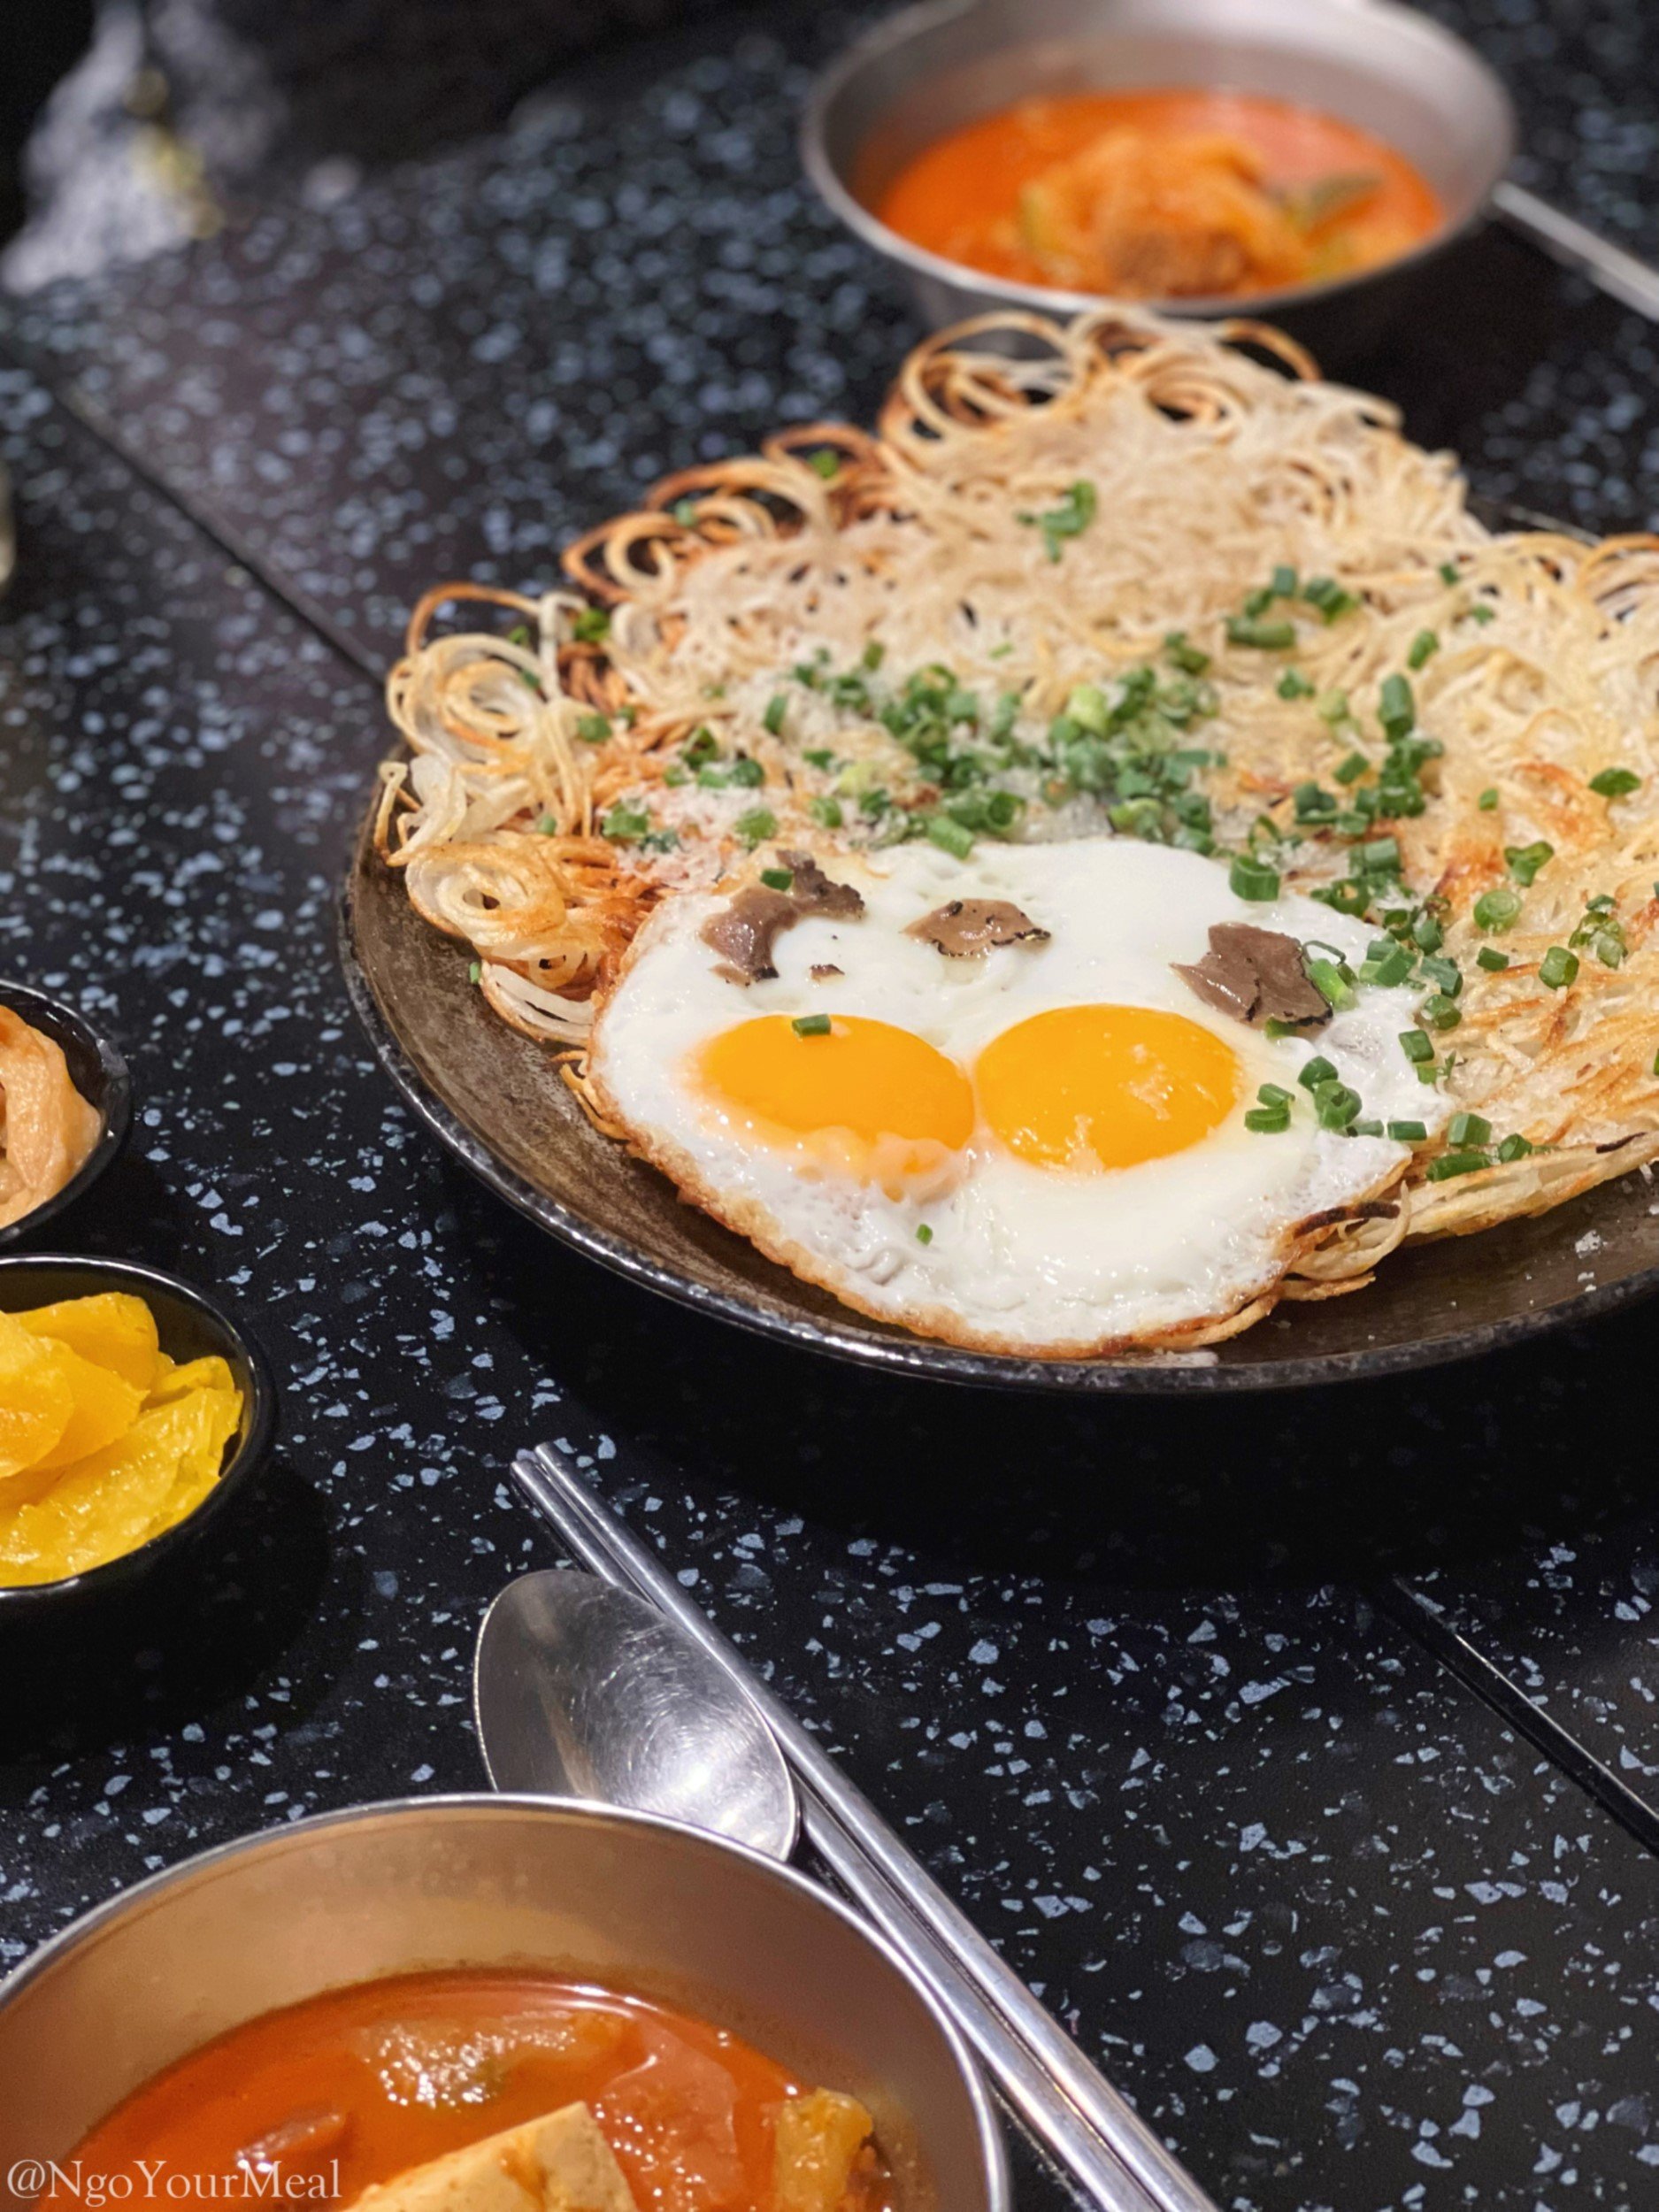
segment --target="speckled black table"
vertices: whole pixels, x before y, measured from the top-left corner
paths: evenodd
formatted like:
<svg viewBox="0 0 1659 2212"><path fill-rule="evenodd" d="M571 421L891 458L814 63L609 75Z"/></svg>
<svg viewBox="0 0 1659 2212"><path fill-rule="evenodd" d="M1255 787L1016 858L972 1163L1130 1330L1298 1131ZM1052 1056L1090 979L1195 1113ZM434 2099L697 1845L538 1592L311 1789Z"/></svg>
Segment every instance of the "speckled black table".
<svg viewBox="0 0 1659 2212"><path fill-rule="evenodd" d="M13 1961L91 1901L209 1842L375 1794L483 1785L465 1705L472 1633L502 1580L557 1555L502 1484L516 1445L562 1437L805 1715L1225 2206L1244 2212L1515 2211L1659 2203L1659 1718L1647 1311L1483 1364L1290 1401L1088 1405L975 1397L828 1369L655 1304L549 1244L463 1178L408 1121L355 1033L333 956L334 895L382 738L376 681L411 599L440 574L541 578L560 541L668 467L750 442L773 419L869 410L911 333L903 305L797 185L789 134L804 75L848 19L772 10L587 64L494 137L408 164L319 211L274 188L210 246L4 307L0 421L20 502L21 569L0 617L0 963L103 1014L130 1051L142 1108L132 1153L55 1241L150 1258L221 1288L264 1341L284 1386L282 1448L221 1556L136 1612L0 1644L0 1962ZM1480 488L1612 527L1647 518L1659 399L1655 334L1494 235L1463 252L1419 319L1370 369L1425 437L1458 443ZM1516 77L1530 115L1534 182L1655 252L1659 211L1640 204L1659 134L1652 31L1617 1L1486 0L1450 10ZM1025 2159L1021 2212L1057 2206L1057 2185Z"/></svg>

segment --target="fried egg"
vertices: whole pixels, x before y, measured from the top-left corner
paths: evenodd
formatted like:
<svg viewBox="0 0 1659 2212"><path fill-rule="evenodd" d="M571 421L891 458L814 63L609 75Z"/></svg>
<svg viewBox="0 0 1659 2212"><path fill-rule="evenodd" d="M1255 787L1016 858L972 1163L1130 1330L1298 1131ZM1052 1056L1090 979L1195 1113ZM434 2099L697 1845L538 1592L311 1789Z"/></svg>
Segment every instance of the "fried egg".
<svg viewBox="0 0 1659 2212"><path fill-rule="evenodd" d="M1334 950L1357 966L1373 931L1294 894L1264 905L1235 896L1225 863L1125 838L980 847L964 861L918 843L825 864L864 896L862 915L809 915L775 937L772 974L744 986L702 933L730 899L687 895L664 903L641 932L595 1028L589 1076L605 1110L684 1193L782 1263L865 1313L964 1345L1038 1356L1079 1356L1130 1345L1198 1340L1274 1291L1319 1224L1387 1187L1409 1157L1406 1143L1323 1128L1299 1072L1317 1053L1363 1101L1362 1118L1440 1125L1446 1108L1401 1049L1416 1003L1410 990L1372 988L1311 1033L1272 1037L1206 1003L1176 969L1203 959L1213 924L1244 921ZM954 958L913 928L949 901L1007 902L1041 933ZM1289 1126L1270 1133L1246 1125L1263 1084L1293 1094Z"/></svg>

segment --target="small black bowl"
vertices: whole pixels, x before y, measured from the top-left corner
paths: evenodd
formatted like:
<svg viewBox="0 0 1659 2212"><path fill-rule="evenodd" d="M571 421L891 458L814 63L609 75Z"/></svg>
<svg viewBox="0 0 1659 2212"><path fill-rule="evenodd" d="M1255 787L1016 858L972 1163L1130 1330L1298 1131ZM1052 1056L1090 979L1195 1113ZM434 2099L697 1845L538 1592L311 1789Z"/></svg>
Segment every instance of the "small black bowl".
<svg viewBox="0 0 1659 2212"><path fill-rule="evenodd" d="M79 1171L63 1188L15 1222L0 1228L0 1250L39 1228L73 1202L107 1170L124 1143L130 1129L132 1096L129 1070L119 1050L73 1009L30 986L0 978L0 1004L11 1008L22 1020L56 1042L62 1049L73 1086L100 1116L99 1135Z"/></svg>
<svg viewBox="0 0 1659 2212"><path fill-rule="evenodd" d="M243 1398L242 1421L216 1485L187 1518L127 1554L70 1578L42 1584L0 1586L0 1624L35 1609L129 1592L168 1559L200 1537L248 1486L270 1451L276 1427L276 1389L263 1353L204 1294L173 1277L134 1263L53 1255L0 1256L0 1310L17 1311L98 1293L126 1292L142 1298L155 1315L162 1349L178 1362L214 1355L225 1357Z"/></svg>

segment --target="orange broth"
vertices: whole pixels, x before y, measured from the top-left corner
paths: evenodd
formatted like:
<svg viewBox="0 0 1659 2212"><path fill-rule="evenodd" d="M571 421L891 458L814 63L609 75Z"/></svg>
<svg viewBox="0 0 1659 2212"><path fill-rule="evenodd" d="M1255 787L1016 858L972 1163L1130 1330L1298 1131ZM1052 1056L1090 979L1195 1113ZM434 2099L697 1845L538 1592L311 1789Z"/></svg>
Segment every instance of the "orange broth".
<svg viewBox="0 0 1659 2212"><path fill-rule="evenodd" d="M1344 274L1396 257L1440 229L1445 214L1436 193L1412 165L1379 138L1335 117L1280 100L1256 95L1194 88L1078 94L1025 101L949 132L910 160L873 209L893 230L935 254L1018 282L1105 289L1149 297L1153 290L1108 267L1094 273L1117 282L1078 286L1076 265L1056 274L1056 254L1043 252L1032 198L1053 185L1087 196L1087 173L1076 166L1099 157L1104 141L1130 134L1145 179L1139 219L1176 229L1202 221L1189 185L1194 158L1228 147L1242 170L1253 170L1263 218L1290 210L1307 250L1308 267L1292 274L1282 265L1211 288L1196 281L1171 288L1193 293L1212 288L1239 296L1279 283ZM1346 205L1318 216L1337 185Z"/></svg>
<svg viewBox="0 0 1659 2212"><path fill-rule="evenodd" d="M451 1971L396 1978L330 1992L242 2025L188 2055L128 2097L78 2147L87 2171L137 2172L139 2160L165 2162L165 2172L233 2177L278 2164L290 2200L350 2203L365 2187L578 2101L588 2104L617 2156L641 2212L772 2212L774 2110L806 2085L732 2033L659 2003L530 1972ZM856 2199L858 2212L892 2212L886 2175L871 2170Z"/></svg>

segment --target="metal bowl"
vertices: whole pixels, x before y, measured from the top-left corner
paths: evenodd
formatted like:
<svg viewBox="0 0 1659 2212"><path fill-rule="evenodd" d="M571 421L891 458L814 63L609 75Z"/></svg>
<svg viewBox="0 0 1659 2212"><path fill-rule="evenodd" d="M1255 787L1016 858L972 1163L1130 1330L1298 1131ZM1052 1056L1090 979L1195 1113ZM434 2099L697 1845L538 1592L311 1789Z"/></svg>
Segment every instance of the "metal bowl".
<svg viewBox="0 0 1659 2212"><path fill-rule="evenodd" d="M133 2090L203 2043L265 2013L335 1987L422 1969L532 1965L663 1999L739 2032L802 2075L856 2093L872 2110L907 2212L1012 2212L1002 2139L988 2100L954 2032L884 1943L814 1884L761 1855L660 1818L521 1797L408 1799L315 1818L209 1851L92 1910L0 1984L0 2174L68 2155L92 2126Z"/></svg>
<svg viewBox="0 0 1659 2212"><path fill-rule="evenodd" d="M1323 111L1379 135L1414 164L1440 196L1448 217L1441 230L1413 252L1378 269L1325 282L1250 295L1146 303L1185 317L1248 313L1272 320L1327 358L1356 356L1407 305L1424 265L1480 219L1515 150L1515 111L1501 82L1471 48L1425 17L1386 0L929 0L890 18L857 42L819 80L803 120L802 151L808 174L841 220L903 276L924 319L934 326L1011 304L1055 313L1097 308L1100 297L1004 280L921 250L888 227L871 210L909 159L954 127L1022 99L1089 88L1211 85L1279 97Z"/></svg>

